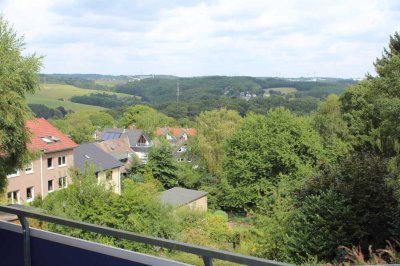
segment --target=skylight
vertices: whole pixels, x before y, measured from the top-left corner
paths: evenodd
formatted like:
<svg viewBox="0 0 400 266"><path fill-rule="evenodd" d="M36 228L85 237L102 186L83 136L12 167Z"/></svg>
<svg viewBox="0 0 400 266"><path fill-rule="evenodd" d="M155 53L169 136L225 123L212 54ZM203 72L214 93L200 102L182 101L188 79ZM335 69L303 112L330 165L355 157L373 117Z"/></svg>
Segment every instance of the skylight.
<svg viewBox="0 0 400 266"><path fill-rule="evenodd" d="M49 136L51 140L55 142L59 142L60 140L61 139L55 136Z"/></svg>
<svg viewBox="0 0 400 266"><path fill-rule="evenodd" d="M49 138L45 137L41 137L41 140L48 144L54 143L52 142L54 141Z"/></svg>

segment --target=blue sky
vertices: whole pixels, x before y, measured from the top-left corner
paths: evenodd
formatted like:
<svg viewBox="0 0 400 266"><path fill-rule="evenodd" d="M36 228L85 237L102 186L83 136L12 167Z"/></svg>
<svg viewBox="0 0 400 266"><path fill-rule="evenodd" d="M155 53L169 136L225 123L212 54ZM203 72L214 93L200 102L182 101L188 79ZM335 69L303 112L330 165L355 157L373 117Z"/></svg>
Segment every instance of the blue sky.
<svg viewBox="0 0 400 266"><path fill-rule="evenodd" d="M25 36L27 54L33 52L45 56L43 73L75 73L124 74L169 74L183 76L223 75L276 76L289 77L312 76L348 77L356 78L363 77L366 72L373 72L373 62L387 44L390 34L400 30L400 0L341 0L273 1L265 0L173 1L87 0L0 0L0 11L19 33Z"/></svg>

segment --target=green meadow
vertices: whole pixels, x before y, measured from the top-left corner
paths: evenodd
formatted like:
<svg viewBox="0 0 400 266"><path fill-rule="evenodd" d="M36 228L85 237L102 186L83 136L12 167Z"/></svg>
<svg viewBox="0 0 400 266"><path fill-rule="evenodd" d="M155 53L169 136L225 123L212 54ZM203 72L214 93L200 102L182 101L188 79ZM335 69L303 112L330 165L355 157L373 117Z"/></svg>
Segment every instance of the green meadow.
<svg viewBox="0 0 400 266"><path fill-rule="evenodd" d="M72 96L78 96L87 95L93 93L101 93L114 94L120 97L133 97L127 94L85 89L79 88L71 85L61 84L41 84L40 89L33 95L28 95L27 100L28 104L42 104L50 108L54 108L62 106L66 109L70 109L74 111L91 110L105 110L106 108L96 106L74 103L69 101Z"/></svg>

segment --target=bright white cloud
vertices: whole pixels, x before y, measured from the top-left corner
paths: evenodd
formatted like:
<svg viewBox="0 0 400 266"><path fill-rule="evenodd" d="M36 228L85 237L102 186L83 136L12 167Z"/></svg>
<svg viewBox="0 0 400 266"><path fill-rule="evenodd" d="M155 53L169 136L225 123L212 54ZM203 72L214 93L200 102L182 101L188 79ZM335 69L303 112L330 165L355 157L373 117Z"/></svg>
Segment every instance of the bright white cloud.
<svg viewBox="0 0 400 266"><path fill-rule="evenodd" d="M315 75L324 76L359 77L372 70L372 63L387 43L389 35L399 30L400 6L396 0L320 1L306 1L284 0L276 1L254 0L221 0L202 2L185 1L185 5L169 0L167 5L161 1L135 2L122 0L114 2L106 1L92 2L51 0L2 0L0 4L0 12L26 37L28 52L34 51L45 56L45 73L92 73L125 74L154 73L183 75L187 76L200 75L307 76Z"/></svg>

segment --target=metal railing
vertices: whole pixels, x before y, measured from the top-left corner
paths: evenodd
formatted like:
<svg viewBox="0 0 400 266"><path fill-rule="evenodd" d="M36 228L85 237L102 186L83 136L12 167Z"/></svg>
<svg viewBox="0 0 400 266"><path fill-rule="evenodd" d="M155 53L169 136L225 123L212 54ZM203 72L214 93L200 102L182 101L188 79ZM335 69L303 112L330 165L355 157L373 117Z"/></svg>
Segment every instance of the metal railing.
<svg viewBox="0 0 400 266"><path fill-rule="evenodd" d="M246 265L281 266L288 266L289 264L242 255L235 253L224 251L214 249L161 238L142 235L134 233L106 227L91 224L58 217L45 214L23 208L12 206L0 205L0 211L11 214L17 215L23 230L24 254L24 266L31 266L30 251L30 235L29 224L26 218L31 218L65 226L76 228L87 231L132 241L161 247L193 254L203 257L204 266L213 266L213 259L217 259Z"/></svg>

